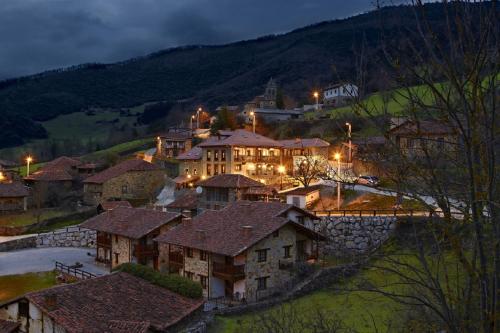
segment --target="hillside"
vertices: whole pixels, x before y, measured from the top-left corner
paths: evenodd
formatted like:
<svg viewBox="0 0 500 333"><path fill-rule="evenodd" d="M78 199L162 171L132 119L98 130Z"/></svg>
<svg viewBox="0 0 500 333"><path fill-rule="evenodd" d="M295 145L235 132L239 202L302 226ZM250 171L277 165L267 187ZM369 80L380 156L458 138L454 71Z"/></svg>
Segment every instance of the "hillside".
<svg viewBox="0 0 500 333"><path fill-rule="evenodd" d="M40 122L49 120L61 115L79 112L90 107L101 108L115 108L136 106L151 101L184 101L189 107L201 103L210 108L223 103L242 103L261 93L263 86L271 76L279 80L286 94L292 96L298 101L307 101L312 90L339 78L354 79L356 71L354 45L363 37L368 43L366 53L376 54L379 48L379 21L383 19L386 36L398 36L401 29L408 28L414 15L409 7L388 7L379 12L372 12L341 20L320 23L277 36L271 36L219 46L189 46L161 51L148 56L114 64L89 64L63 70L52 71L28 77L0 82L0 147L21 145L27 140L47 137L48 131ZM427 16L438 28L443 22L440 4L428 4ZM374 74L371 82L367 82L366 91L379 90L378 79ZM381 68L370 68L374 73ZM334 75L333 66L337 71Z"/></svg>

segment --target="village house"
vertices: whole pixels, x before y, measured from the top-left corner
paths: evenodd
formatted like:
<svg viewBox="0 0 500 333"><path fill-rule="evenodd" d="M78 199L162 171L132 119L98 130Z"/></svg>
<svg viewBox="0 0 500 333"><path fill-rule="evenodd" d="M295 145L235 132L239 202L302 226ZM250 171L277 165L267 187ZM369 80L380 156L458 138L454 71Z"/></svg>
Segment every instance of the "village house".
<svg viewBox="0 0 500 333"><path fill-rule="evenodd" d="M195 217L198 213L198 209L200 197L201 195L197 193L193 190L183 194L172 202L166 205L167 212L174 212L181 213L187 217Z"/></svg>
<svg viewBox="0 0 500 333"><path fill-rule="evenodd" d="M359 90L357 86L351 83L338 83L327 86L323 90L323 104L327 106L339 107L350 103L358 97L358 92Z"/></svg>
<svg viewBox="0 0 500 333"><path fill-rule="evenodd" d="M264 187L264 184L239 174L221 174L202 181L196 184L202 188L199 200L199 209L212 209L217 210L223 208L228 204L243 199L247 191L252 188L257 188Z"/></svg>
<svg viewBox="0 0 500 333"><path fill-rule="evenodd" d="M26 211L28 206L27 200L29 193L28 189L20 182L16 181L8 180L0 180L0 213L5 212L22 211Z"/></svg>
<svg viewBox="0 0 500 333"><path fill-rule="evenodd" d="M44 164L41 168L24 178L25 182L29 185L34 185L38 183L42 183L56 185L62 188L68 189L72 187L73 183L78 180L78 166L83 164L80 160L64 156L62 156Z"/></svg>
<svg viewBox="0 0 500 333"><path fill-rule="evenodd" d="M320 199L320 195L321 185L313 185L315 186L303 187L297 188L287 192L283 193L286 197L286 204L292 204L300 208L307 209Z"/></svg>
<svg viewBox="0 0 500 333"><path fill-rule="evenodd" d="M329 160L329 151L330 143L320 138L295 138L297 139L283 140L278 141L283 145L283 164L288 172L293 174L296 170L299 164L308 158L316 159L319 158L324 159L325 161Z"/></svg>
<svg viewBox="0 0 500 333"><path fill-rule="evenodd" d="M214 137L199 144L198 147L202 147L202 157L201 161L202 167L200 177L209 177L220 174L240 174L265 183L269 183L276 182L279 177L279 173L278 169L281 164L281 152L282 144L269 138L241 129L233 131L221 131Z"/></svg>
<svg viewBox="0 0 500 333"><path fill-rule="evenodd" d="M443 154L449 152L453 153L458 151L458 137L455 129L444 123L432 120L426 120L418 121L406 120L390 129L387 133L389 139L399 150L402 154L409 157L413 156L417 157L422 156L427 152L433 152Z"/></svg>
<svg viewBox="0 0 500 333"><path fill-rule="evenodd" d="M84 180L84 202L89 205L96 205L104 201L117 200L123 200L139 202L146 202L155 198L160 189L163 187L165 180L165 173L159 166L140 159L129 159L96 174Z"/></svg>
<svg viewBox="0 0 500 333"><path fill-rule="evenodd" d="M282 288L293 276L291 269L295 265L301 265L317 258L318 242L325 238L311 229L313 222L317 217L297 207L277 202L265 202L235 201L219 211L207 210L190 220L186 221L156 238L160 251L160 270L180 274L200 283L203 288L204 296L208 298L225 297L238 300L254 301L266 297Z"/></svg>
<svg viewBox="0 0 500 333"><path fill-rule="evenodd" d="M270 123L290 120L295 119L300 119L304 118L304 111L300 110L276 109L264 108L245 108L240 114L243 118L247 124L252 124L254 115L256 117L256 121L258 124L261 119L266 123Z"/></svg>
<svg viewBox="0 0 500 333"><path fill-rule="evenodd" d="M119 207L127 207L131 208L132 206L129 201L121 200L117 200L115 201L109 201L101 202L97 207L97 213L99 214L106 211Z"/></svg>
<svg viewBox="0 0 500 333"><path fill-rule="evenodd" d="M111 333L126 332L142 333L175 331L188 323L194 315L200 311L204 303L203 299L193 299L185 297L127 273L119 272L108 275L80 281L75 283L62 285L30 293L0 305L0 327L15 328L12 332L46 333L50 332L67 333L96 333L107 332Z"/></svg>
<svg viewBox="0 0 500 333"><path fill-rule="evenodd" d="M157 143L156 152L157 158L174 158L183 153L190 150L192 147L192 133L191 129L175 129L171 128L166 134L161 135L157 137Z"/></svg>
<svg viewBox="0 0 500 333"><path fill-rule="evenodd" d="M178 213L161 212L147 209L120 206L106 211L83 222L80 226L86 228L97 231L97 240L96 261L104 264L111 269L124 263L136 263L150 266L154 268L158 268L158 249L157 245L153 240L156 236L160 235L181 222L182 215Z"/></svg>

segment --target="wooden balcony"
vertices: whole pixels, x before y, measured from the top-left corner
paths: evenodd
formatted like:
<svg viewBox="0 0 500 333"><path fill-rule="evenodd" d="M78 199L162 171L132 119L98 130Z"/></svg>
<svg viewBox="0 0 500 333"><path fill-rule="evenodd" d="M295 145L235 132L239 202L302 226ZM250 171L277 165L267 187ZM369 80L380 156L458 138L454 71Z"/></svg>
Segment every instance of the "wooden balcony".
<svg viewBox="0 0 500 333"><path fill-rule="evenodd" d="M134 246L133 254L136 258L140 259L145 258L152 258L156 257L160 254L156 245L144 245L138 244Z"/></svg>
<svg viewBox="0 0 500 333"><path fill-rule="evenodd" d="M111 235L98 232L97 235L96 239L97 247L106 248L111 248Z"/></svg>
<svg viewBox="0 0 500 333"><path fill-rule="evenodd" d="M169 252L169 263L171 266L175 266L182 267L184 264L184 257L182 252Z"/></svg>
<svg viewBox="0 0 500 333"><path fill-rule="evenodd" d="M280 163L280 156L237 156L233 159L237 162L251 162L260 163L258 162L265 163L273 163L277 164Z"/></svg>
<svg viewBox="0 0 500 333"><path fill-rule="evenodd" d="M245 278L245 265L233 265L221 263L213 262L213 267L212 272L213 276L226 280L237 281Z"/></svg>

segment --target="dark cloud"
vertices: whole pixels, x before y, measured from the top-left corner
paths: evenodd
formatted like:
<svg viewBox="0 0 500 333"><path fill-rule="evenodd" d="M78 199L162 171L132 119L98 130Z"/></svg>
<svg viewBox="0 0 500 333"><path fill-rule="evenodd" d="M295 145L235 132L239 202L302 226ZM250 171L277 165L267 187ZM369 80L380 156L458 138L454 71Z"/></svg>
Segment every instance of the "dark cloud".
<svg viewBox="0 0 500 333"><path fill-rule="evenodd" d="M165 0L3 0L0 9L0 78L30 74L49 69L64 67L87 62L111 62L142 55L165 48L188 44L219 44L276 33L282 33L306 25L321 21L349 16L372 9L372 0Z"/></svg>

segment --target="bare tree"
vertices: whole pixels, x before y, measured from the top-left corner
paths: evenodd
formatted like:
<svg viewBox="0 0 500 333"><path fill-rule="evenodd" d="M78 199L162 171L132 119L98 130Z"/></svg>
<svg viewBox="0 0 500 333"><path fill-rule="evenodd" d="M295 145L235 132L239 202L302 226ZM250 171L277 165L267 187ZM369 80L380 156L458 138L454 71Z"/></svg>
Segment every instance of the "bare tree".
<svg viewBox="0 0 500 333"><path fill-rule="evenodd" d="M426 221L424 232L414 229L407 252L383 253L374 266L398 278L372 289L412 308L418 307L428 320L448 332L498 332L500 315L500 220L500 183L497 178L500 132L498 112L500 71L500 18L497 1L443 1L442 6L424 5L422 1L412 1L410 22L394 37L395 32L387 27L381 10L382 57L359 62L368 63L372 60L387 66L386 75L392 89L392 101L399 104L404 101L401 113L412 125L414 135L403 144L397 140L389 140L386 153L380 161L394 178L397 190L439 211L438 215ZM357 112L378 120L381 114L390 119L388 104L380 105L361 100L354 105ZM433 138L426 134L432 123L452 130L452 135L442 138ZM432 18L438 12L445 22L437 22ZM387 131L387 124L380 130Z"/></svg>
<svg viewBox="0 0 500 333"><path fill-rule="evenodd" d="M291 178L301 183L305 188L309 187L312 182L321 178L323 178L328 169L328 161L324 158L320 156L316 156L306 151L303 156L294 159L292 173Z"/></svg>

